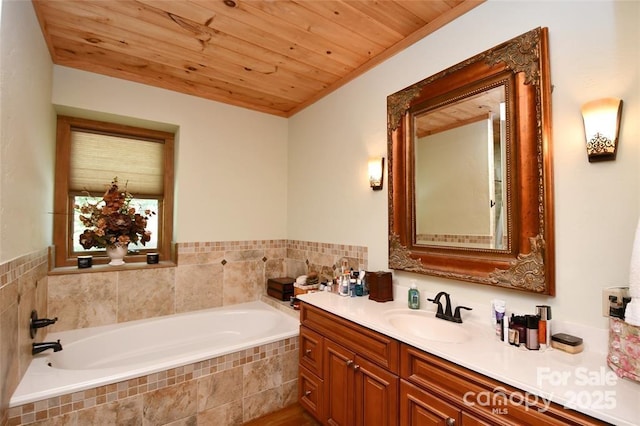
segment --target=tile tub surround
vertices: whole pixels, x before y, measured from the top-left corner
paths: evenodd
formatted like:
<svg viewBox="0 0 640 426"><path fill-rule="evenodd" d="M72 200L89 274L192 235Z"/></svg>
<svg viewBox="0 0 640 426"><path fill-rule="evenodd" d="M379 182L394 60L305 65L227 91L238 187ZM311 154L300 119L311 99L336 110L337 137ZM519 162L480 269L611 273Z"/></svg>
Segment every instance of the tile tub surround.
<svg viewBox="0 0 640 426"><path fill-rule="evenodd" d="M36 309L40 317L45 317L47 313L47 248L43 249L0 264L0 425L6 425L8 418L8 407L10 398L31 361L31 345L32 341L29 336L28 321L30 317L31 310ZM36 341L42 341L45 333L41 332L36 335Z"/></svg>
<svg viewBox="0 0 640 426"><path fill-rule="evenodd" d="M287 276L295 277L311 272L317 272L332 277L344 259L354 269L367 268L367 248L357 246L287 240L261 240L255 241L177 243L178 261L176 267L103 272L74 273L67 275L49 275L48 280L48 309L59 318L59 322L50 327L50 331L60 331L97 326L259 300L266 292L266 282L268 278Z"/></svg>
<svg viewBox="0 0 640 426"><path fill-rule="evenodd" d="M33 424L38 425L60 424L77 425L96 424L97 419L104 424L140 424L144 425L185 424L213 424L238 425L294 403L297 398L298 337L294 337L207 360L125 381L31 403L9 409L8 424L12 426Z"/></svg>
<svg viewBox="0 0 640 426"><path fill-rule="evenodd" d="M107 272L92 272L47 276L47 248L0 265L0 417L0 426L7 425L9 400L31 361L30 342L26 342L26 322L18 321L36 307L41 316L57 316L60 321L50 327L53 332L95 326L257 300L266 294L266 282L268 278L299 275L314 271L318 272L336 270L344 258L354 269L367 267L367 248L357 246L289 240L259 240L255 241L200 242L177 244L178 262L177 267ZM39 334L37 340L41 342L47 331Z"/></svg>

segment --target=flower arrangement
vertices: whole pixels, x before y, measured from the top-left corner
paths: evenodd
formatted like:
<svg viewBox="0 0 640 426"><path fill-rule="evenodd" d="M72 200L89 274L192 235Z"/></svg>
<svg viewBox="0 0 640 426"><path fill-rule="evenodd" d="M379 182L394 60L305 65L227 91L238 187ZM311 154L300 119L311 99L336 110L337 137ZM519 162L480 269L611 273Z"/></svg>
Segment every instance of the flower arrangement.
<svg viewBox="0 0 640 426"><path fill-rule="evenodd" d="M145 245L150 240L151 232L146 230L147 220L156 213L146 209L143 214L137 213L135 208L131 206L132 196L126 189L120 190L116 176L100 201L93 204L87 202L81 206L75 205L76 209L82 214L78 217L87 229L79 236L79 243L87 250L93 247L104 248L109 246L124 245L132 243Z"/></svg>

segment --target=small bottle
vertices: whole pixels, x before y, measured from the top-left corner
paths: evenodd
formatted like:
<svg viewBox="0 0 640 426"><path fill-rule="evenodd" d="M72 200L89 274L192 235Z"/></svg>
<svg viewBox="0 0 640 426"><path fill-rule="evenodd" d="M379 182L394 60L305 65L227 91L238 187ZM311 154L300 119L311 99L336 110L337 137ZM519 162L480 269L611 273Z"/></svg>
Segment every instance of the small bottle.
<svg viewBox="0 0 640 426"><path fill-rule="evenodd" d="M526 331L526 317L522 315L517 315L514 319L514 327L516 330L518 339L514 340L515 346L526 345L526 340L527 336Z"/></svg>
<svg viewBox="0 0 640 426"><path fill-rule="evenodd" d="M340 277L339 288L339 295L342 296L349 296L349 281L348 274L344 274Z"/></svg>
<svg viewBox="0 0 640 426"><path fill-rule="evenodd" d="M551 316L551 307L547 305L537 305L537 314L539 317L539 330L538 334L539 342L542 348L545 349L551 344L551 328L550 324Z"/></svg>
<svg viewBox="0 0 640 426"><path fill-rule="evenodd" d="M369 290L368 285L366 278L366 273L364 270L360 270L359 274L360 280L361 278L362 286L363 296L367 296L369 294Z"/></svg>
<svg viewBox="0 0 640 426"><path fill-rule="evenodd" d="M420 305L420 294L415 281L412 281L410 289L408 293L408 307L411 309L419 309Z"/></svg>
<svg viewBox="0 0 640 426"><path fill-rule="evenodd" d="M506 327L505 323L506 321L505 317L506 307L506 302L502 300L495 299L493 302L493 306L495 319L495 334L500 340L504 341L505 327Z"/></svg>
<svg viewBox="0 0 640 426"><path fill-rule="evenodd" d="M515 327L515 314L512 314L509 320L508 327L508 341L510 345L516 345L516 341L518 338L518 333L516 328Z"/></svg>
<svg viewBox="0 0 640 426"><path fill-rule="evenodd" d="M527 349L532 350L539 350L540 346L538 334L539 322L539 317L536 315L526 315L526 345Z"/></svg>

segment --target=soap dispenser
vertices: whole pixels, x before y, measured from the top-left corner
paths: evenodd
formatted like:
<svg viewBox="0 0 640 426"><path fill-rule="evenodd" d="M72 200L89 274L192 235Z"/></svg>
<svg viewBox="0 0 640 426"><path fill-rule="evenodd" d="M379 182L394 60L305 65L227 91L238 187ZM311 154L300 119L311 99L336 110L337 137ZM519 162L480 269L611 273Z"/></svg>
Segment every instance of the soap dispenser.
<svg viewBox="0 0 640 426"><path fill-rule="evenodd" d="M411 284L410 288L408 292L408 307L411 309L419 309L420 305L420 294L415 281L414 279L411 283Z"/></svg>

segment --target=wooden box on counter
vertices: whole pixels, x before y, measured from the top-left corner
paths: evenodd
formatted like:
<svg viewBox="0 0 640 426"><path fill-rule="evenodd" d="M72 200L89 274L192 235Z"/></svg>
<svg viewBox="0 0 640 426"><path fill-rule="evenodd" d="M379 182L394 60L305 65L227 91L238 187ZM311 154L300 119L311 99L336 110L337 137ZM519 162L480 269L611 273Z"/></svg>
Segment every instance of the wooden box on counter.
<svg viewBox="0 0 640 426"><path fill-rule="evenodd" d="M267 284L267 294L270 296L283 301L288 301L294 294L294 285L295 279L288 277L283 277L279 278L272 278L268 279Z"/></svg>
<svg viewBox="0 0 640 426"><path fill-rule="evenodd" d="M379 302L393 301L392 273L384 271L372 272L367 271L365 275L365 279L369 289L369 299Z"/></svg>

